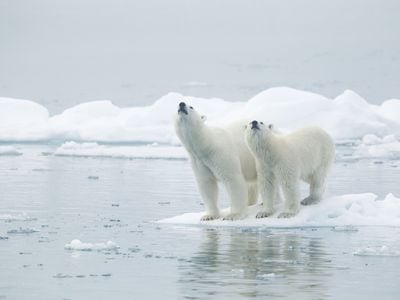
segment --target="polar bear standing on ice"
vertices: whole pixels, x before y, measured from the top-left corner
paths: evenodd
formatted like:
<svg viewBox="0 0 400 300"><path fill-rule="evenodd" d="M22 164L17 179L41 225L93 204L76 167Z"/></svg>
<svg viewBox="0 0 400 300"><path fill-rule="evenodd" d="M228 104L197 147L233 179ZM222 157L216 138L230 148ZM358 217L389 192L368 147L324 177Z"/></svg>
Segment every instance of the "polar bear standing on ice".
<svg viewBox="0 0 400 300"><path fill-rule="evenodd" d="M230 198L230 214L223 219L232 220L240 218L247 211L247 206L255 204L257 199L257 176L255 160L245 143L243 134L245 123L239 122L223 128L210 127L205 124L205 117L200 115L193 107L182 102L179 104L178 113L175 122L175 128L177 135L188 152L200 193L205 205L206 213L201 220L212 220L218 218L220 214L217 203L218 195L218 181L222 182Z"/></svg>
<svg viewBox="0 0 400 300"><path fill-rule="evenodd" d="M245 137L246 143L256 159L258 178L258 186L263 202L262 210L255 216L258 218L268 217L275 213L274 206L274 202L279 195L280 188L285 196L284 211L277 217L286 218L294 216L299 211L299 181L302 180L310 184L310 195L301 201L301 205L309 205L319 202L322 198L325 188L326 177L334 159L335 153L335 146L331 137L323 130L317 127L312 127L300 129L290 134L274 134L272 125L265 126L262 122L254 120L247 125L245 132Z"/></svg>

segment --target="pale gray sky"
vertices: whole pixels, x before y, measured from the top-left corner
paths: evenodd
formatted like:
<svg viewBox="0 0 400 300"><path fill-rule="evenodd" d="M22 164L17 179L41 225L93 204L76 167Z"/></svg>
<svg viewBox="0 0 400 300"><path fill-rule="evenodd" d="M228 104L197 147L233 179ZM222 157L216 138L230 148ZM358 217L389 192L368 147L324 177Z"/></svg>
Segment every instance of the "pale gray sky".
<svg viewBox="0 0 400 300"><path fill-rule="evenodd" d="M368 100L377 103L388 98L400 98L400 1L392 0L314 0L239 1L231 0L176 0L170 1L82 0L0 0L0 96L31 99L43 104L55 113L78 103L98 99L109 99L121 106L128 106L149 104L170 91L205 97L215 96L234 101L247 99L258 92L269 87L282 85L317 92L329 96L335 96L346 89L353 89Z"/></svg>

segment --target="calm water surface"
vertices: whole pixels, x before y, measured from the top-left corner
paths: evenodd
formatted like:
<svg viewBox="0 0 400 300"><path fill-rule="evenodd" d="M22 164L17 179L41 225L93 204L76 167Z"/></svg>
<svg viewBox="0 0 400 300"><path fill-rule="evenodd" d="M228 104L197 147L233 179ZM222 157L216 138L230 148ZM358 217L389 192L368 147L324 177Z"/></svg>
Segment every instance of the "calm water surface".
<svg viewBox="0 0 400 300"><path fill-rule="evenodd" d="M142 160L57 157L43 153L55 151L53 145L18 145L24 155L0 157L0 232L0 299L239 299L255 297L272 299L398 299L400 294L399 280L400 257L377 257L357 256L353 254L358 248L387 246L400 251L400 228L374 227L362 227L355 231L336 232L329 228L305 228L287 229L211 228L158 225L154 221L186 212L203 210L188 161L178 160ZM400 196L399 176L400 161L366 161L337 162L330 178L329 195L370 192L383 196L390 192ZM69 251L63 247L74 239L95 243L111 240L120 246L117 251ZM11 233L20 230L33 229L32 233ZM222 203L228 203L224 193ZM16 218L4 218L6 214Z"/></svg>

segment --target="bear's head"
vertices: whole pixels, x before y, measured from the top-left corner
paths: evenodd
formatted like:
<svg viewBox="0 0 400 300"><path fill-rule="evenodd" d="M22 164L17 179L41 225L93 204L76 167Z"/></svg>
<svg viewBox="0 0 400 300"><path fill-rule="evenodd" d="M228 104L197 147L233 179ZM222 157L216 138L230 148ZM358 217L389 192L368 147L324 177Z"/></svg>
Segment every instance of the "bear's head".
<svg viewBox="0 0 400 300"><path fill-rule="evenodd" d="M175 124L177 128L186 128L191 129L200 128L204 123L206 119L206 117L200 114L191 106L183 102L180 102L178 108Z"/></svg>
<svg viewBox="0 0 400 300"><path fill-rule="evenodd" d="M256 121L258 120L254 120L250 122L245 126L245 139L247 144L251 149L253 148L255 149L259 147L257 146L261 146L265 143L265 139L271 134L274 133L274 128L272 124L266 125L262 122Z"/></svg>

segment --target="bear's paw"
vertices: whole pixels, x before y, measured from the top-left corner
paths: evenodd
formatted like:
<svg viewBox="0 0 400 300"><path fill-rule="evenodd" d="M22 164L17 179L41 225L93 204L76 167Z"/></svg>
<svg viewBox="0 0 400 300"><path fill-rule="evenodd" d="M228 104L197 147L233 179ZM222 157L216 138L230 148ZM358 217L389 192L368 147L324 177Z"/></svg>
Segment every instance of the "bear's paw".
<svg viewBox="0 0 400 300"><path fill-rule="evenodd" d="M278 217L279 218L291 218L295 216L296 214L297 213L289 212L283 212L279 214Z"/></svg>
<svg viewBox="0 0 400 300"><path fill-rule="evenodd" d="M242 215L239 213L231 213L229 214L224 217L223 216L223 220L233 221L241 219Z"/></svg>
<svg viewBox="0 0 400 300"><path fill-rule="evenodd" d="M211 221L217 219L218 219L218 215L214 215L206 214L202 216L200 220L201 221Z"/></svg>
<svg viewBox="0 0 400 300"><path fill-rule="evenodd" d="M265 218L269 217L273 215L273 212L261 210L262 211L260 211L256 214L256 218Z"/></svg>

